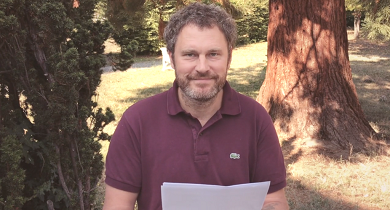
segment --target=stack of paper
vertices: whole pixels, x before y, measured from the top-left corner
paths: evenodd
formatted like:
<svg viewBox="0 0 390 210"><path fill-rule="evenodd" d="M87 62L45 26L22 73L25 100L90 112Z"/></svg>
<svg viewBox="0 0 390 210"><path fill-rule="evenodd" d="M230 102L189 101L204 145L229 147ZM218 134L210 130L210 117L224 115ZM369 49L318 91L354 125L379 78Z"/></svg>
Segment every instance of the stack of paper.
<svg viewBox="0 0 390 210"><path fill-rule="evenodd" d="M267 181L267 182L252 183L227 186L196 184L170 183L164 182L161 188L162 196L162 204L163 210L244 210L261 210L271 182Z"/></svg>

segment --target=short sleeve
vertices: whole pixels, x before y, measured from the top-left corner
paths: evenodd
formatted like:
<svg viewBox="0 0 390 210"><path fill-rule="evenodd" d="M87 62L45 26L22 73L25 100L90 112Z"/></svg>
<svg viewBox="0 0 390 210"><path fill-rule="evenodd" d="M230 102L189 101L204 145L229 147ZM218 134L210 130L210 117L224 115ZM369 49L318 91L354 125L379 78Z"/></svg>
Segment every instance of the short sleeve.
<svg viewBox="0 0 390 210"><path fill-rule="evenodd" d="M261 115L259 123L260 127L257 145L257 149L256 168L255 173L253 178L253 182L269 181L271 182L268 194L279 190L286 186L286 170L284 160L278 137L276 132L271 118L262 106Z"/></svg>
<svg viewBox="0 0 390 210"><path fill-rule="evenodd" d="M126 191L139 193L141 186L141 176L142 172L141 170L140 147L140 143L134 131L134 122L136 121L130 122L127 118L131 112L132 111L128 110L124 114L119 123L111 139L108 152L106 159L106 176L105 183L115 188Z"/></svg>

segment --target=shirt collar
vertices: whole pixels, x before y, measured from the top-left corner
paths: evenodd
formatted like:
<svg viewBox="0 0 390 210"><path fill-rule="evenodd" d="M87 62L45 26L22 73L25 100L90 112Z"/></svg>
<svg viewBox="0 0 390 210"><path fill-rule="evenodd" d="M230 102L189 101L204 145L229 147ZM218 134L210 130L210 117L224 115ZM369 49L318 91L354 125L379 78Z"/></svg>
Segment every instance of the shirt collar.
<svg viewBox="0 0 390 210"><path fill-rule="evenodd" d="M226 82L223 88L223 93L222 104L220 110L219 110L221 114L232 115L236 115L241 113L241 108L240 103L238 99L238 93L234 90L231 87L227 81ZM167 93L167 110L168 114L172 115L176 115L181 112L185 112L183 108L181 107L178 96L178 87L179 89L176 79L173 83L173 87L170 88Z"/></svg>

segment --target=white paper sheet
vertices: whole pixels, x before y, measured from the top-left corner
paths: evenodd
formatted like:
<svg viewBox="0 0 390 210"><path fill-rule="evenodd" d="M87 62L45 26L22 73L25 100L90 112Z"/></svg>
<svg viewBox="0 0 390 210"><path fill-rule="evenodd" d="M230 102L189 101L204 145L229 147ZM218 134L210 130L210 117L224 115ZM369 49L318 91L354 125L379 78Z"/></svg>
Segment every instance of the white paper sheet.
<svg viewBox="0 0 390 210"><path fill-rule="evenodd" d="M269 188L270 183L268 180L267 182L263 182L243 184L227 186L196 184L172 183L164 182L161 187L162 199L162 206L163 210L261 210L262 207Z"/></svg>

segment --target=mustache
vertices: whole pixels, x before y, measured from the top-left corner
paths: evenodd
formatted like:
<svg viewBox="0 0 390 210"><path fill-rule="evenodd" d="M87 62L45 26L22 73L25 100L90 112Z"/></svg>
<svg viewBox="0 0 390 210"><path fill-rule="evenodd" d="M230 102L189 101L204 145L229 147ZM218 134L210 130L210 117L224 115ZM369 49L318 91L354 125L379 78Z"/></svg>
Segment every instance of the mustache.
<svg viewBox="0 0 390 210"><path fill-rule="evenodd" d="M187 79L193 80L200 79L217 79L220 77L216 74L213 74L209 72L197 72L195 73L194 73L187 75Z"/></svg>

